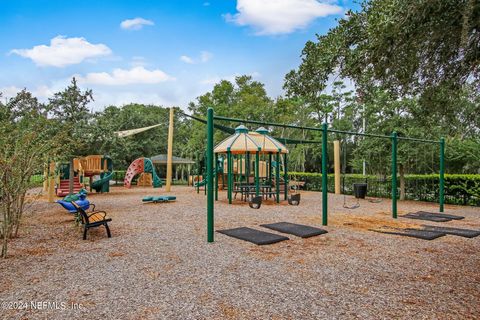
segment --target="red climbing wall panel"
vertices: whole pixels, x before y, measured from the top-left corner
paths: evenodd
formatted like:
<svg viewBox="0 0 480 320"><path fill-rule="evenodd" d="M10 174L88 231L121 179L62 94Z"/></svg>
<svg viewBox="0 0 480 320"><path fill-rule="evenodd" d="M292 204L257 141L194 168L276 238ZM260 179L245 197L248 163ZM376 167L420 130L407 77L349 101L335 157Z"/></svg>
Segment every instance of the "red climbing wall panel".
<svg viewBox="0 0 480 320"><path fill-rule="evenodd" d="M144 172L144 159L143 157L135 160L129 166L125 175L124 181L124 185L127 189L131 187L131 183L133 179L136 175Z"/></svg>

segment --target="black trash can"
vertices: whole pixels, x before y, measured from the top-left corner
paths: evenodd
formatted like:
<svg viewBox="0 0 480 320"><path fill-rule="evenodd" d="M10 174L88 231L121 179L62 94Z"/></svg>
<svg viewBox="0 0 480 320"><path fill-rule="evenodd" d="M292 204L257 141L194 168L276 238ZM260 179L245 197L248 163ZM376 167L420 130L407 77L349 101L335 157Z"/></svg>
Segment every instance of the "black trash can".
<svg viewBox="0 0 480 320"><path fill-rule="evenodd" d="M354 186L354 190L355 198L365 199L367 192L367 183L356 183L352 186Z"/></svg>

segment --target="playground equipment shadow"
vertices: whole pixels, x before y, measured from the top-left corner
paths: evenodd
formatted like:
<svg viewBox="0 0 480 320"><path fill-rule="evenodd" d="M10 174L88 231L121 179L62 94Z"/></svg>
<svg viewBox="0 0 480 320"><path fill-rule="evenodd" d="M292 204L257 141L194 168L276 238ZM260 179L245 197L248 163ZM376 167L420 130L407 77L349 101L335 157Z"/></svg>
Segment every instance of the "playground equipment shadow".
<svg viewBox="0 0 480 320"><path fill-rule="evenodd" d="M206 202L203 193L197 194L192 187L174 187L170 194L178 197L176 202L142 206L141 197L167 195L163 189L112 187L109 194L94 194L88 197L101 210L105 210L113 220L110 224L113 238L106 238L104 230L91 230L87 241L81 241L81 228L75 227L72 216L58 205L39 200L24 217L20 237L11 241L8 259L0 260L0 301L48 301L82 303L81 310L2 310L2 318L83 319L212 319L399 318L473 318L480 313L480 277L478 273L480 262L480 237L469 239L450 235L431 241L381 234L368 230L387 226L397 228L420 228L424 221L404 219L393 220L390 216L390 201L386 200L376 204L361 200L361 207L352 211L342 208L343 196L329 195L329 226L321 226L321 193L303 192L301 206L267 205L256 211L241 203L229 205L225 202L226 194L221 191L215 207L215 230L244 227L282 234L259 225L284 221L327 229L328 234L304 239L296 236L273 245L259 246L215 232L215 243L206 243ZM464 220L428 224L469 229L480 229L480 208L446 206L446 213L465 216ZM399 214L420 211L436 211L436 204L407 201L399 203Z"/></svg>

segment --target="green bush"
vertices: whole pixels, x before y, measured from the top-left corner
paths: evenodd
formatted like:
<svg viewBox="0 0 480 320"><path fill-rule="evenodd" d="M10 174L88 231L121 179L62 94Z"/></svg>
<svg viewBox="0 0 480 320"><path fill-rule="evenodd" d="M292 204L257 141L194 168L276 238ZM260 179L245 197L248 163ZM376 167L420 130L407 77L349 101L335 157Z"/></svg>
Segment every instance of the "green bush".
<svg viewBox="0 0 480 320"><path fill-rule="evenodd" d="M465 205L480 206L480 175L450 174L445 174L445 203ZM405 175L405 185L406 199L423 201L438 202L439 196L439 176L435 174L429 175ZM353 184L365 182L368 183L368 196L390 198L391 196L391 176L381 177L370 175L365 176L357 174L342 175L341 181L342 189L347 194L353 194ZM321 186L322 174L316 173L293 172L289 173L290 179L298 181L304 181L306 190L318 191L322 190ZM333 174L329 174L328 187L328 192L334 192L334 181ZM397 179L398 187L401 182Z"/></svg>
<svg viewBox="0 0 480 320"><path fill-rule="evenodd" d="M31 182L32 187L37 187L42 186L44 179L44 178L42 174L38 174L36 175L32 175L30 179L30 184Z"/></svg>

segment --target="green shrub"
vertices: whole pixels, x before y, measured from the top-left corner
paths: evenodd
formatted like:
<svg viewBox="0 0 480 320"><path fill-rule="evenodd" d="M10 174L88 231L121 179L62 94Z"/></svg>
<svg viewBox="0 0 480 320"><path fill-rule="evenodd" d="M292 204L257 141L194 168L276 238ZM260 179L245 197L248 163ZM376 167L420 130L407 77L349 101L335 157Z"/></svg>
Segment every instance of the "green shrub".
<svg viewBox="0 0 480 320"><path fill-rule="evenodd" d="M465 205L480 206L480 175L452 174L445 174L445 203ZM423 201L438 202L439 196L439 174L433 174L429 175L405 175L405 185L406 199ZM391 176L381 177L370 175L364 176L360 174L348 174L342 176L341 181L342 189L347 194L353 194L353 184L365 182L368 183L368 196L390 198L391 196ZM318 173L292 172L288 174L290 178L297 181L305 181L305 190L321 191L321 186L322 174ZM328 192L334 192L334 179L333 174L329 174L328 187ZM397 179L398 186L401 182Z"/></svg>

